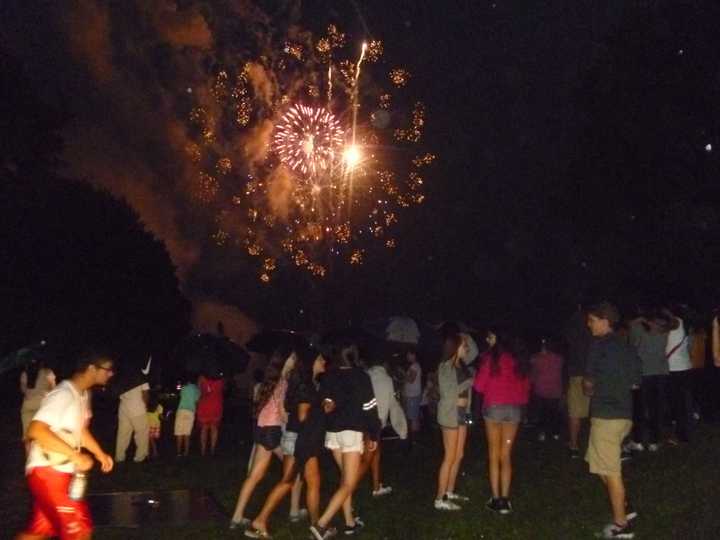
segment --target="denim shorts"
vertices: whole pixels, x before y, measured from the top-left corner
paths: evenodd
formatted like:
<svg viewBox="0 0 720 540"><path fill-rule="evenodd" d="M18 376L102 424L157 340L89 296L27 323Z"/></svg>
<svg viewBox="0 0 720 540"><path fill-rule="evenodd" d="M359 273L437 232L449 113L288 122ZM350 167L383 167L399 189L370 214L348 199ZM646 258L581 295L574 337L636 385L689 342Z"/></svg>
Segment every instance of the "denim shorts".
<svg viewBox="0 0 720 540"><path fill-rule="evenodd" d="M298 437L298 433L290 431L285 431L282 436L280 446L281 446L282 454L285 456L294 456L295 452L295 448Z"/></svg>
<svg viewBox="0 0 720 540"><path fill-rule="evenodd" d="M519 423L522 421L523 413L523 407L519 405L507 405L499 404L497 405L493 405L483 408L483 415L484 419L495 422L504 423Z"/></svg>

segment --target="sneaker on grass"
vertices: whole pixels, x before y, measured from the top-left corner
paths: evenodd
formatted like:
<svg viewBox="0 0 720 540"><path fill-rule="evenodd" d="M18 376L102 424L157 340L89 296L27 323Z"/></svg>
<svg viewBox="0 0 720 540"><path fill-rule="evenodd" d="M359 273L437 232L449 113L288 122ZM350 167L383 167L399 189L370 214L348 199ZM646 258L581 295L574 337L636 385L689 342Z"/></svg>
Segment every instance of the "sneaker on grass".
<svg viewBox="0 0 720 540"><path fill-rule="evenodd" d="M392 487L388 486L385 486L381 485L377 490L373 490L372 492L372 496L375 497L379 497L387 495L392 493Z"/></svg>
<svg viewBox="0 0 720 540"><path fill-rule="evenodd" d="M326 540L333 537L337 535L337 530L333 528L327 527L322 527L318 525L312 525L310 528L310 532L312 536L315 540Z"/></svg>
<svg viewBox="0 0 720 540"><path fill-rule="evenodd" d="M647 447L648 451L653 452L658 452L660 447L658 443L649 443Z"/></svg>
<svg viewBox="0 0 720 540"><path fill-rule="evenodd" d="M613 523L607 525L596 537L606 539L634 539L634 533L632 529L632 522L628 521L625 525L620 525Z"/></svg>
<svg viewBox="0 0 720 540"><path fill-rule="evenodd" d="M344 535L350 536L358 534L363 529L365 525L363 521L360 518L356 517L354 518L355 524L352 526L345 526L343 530Z"/></svg>
<svg viewBox="0 0 720 540"><path fill-rule="evenodd" d="M296 513L290 513L289 516L289 521L293 523L296 523L307 518L309 514L308 510L304 508L302 508Z"/></svg>
<svg viewBox="0 0 720 540"><path fill-rule="evenodd" d="M456 511L461 510L460 506L445 498L441 499L436 499L434 502L434 507L436 510L447 511Z"/></svg>
<svg viewBox="0 0 720 540"><path fill-rule="evenodd" d="M569 451L569 457L572 459L580 459L581 457L580 450L575 448L570 448Z"/></svg>
<svg viewBox="0 0 720 540"><path fill-rule="evenodd" d="M447 492L446 494L446 498L451 501L464 502L469 502L471 498L452 492Z"/></svg>
<svg viewBox="0 0 720 540"><path fill-rule="evenodd" d="M625 451L634 452L641 452L645 450L644 444L630 440L625 446L624 444L624 449Z"/></svg>
<svg viewBox="0 0 720 540"><path fill-rule="evenodd" d="M499 510L498 510L500 514L505 515L510 514L512 511L512 506L508 498L501 498L499 499L500 503L499 507L500 506Z"/></svg>
<svg viewBox="0 0 720 540"><path fill-rule="evenodd" d="M486 508L492 511L500 513L503 506L503 504L500 498L495 498L493 497L488 500L486 504Z"/></svg>
<svg viewBox="0 0 720 540"><path fill-rule="evenodd" d="M250 519L246 518L242 518L238 521L231 520L229 527L229 529L233 530L238 529L242 529L246 528L250 525L251 521Z"/></svg>

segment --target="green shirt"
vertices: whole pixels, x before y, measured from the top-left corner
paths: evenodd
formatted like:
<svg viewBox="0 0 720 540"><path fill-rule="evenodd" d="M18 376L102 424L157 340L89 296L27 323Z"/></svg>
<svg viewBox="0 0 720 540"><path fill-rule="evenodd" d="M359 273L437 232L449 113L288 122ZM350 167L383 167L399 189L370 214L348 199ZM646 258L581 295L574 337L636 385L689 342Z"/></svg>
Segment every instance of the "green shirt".
<svg viewBox="0 0 720 540"><path fill-rule="evenodd" d="M200 391L197 385L193 383L189 383L181 389L179 402L178 406L178 410L187 410L195 412L200 395Z"/></svg>
<svg viewBox="0 0 720 540"><path fill-rule="evenodd" d="M591 400L591 416L596 418L613 419L632 419L632 387L641 383L641 365L636 350L618 335L612 333L604 337L594 338L590 346L586 368L585 377L593 382L593 394Z"/></svg>

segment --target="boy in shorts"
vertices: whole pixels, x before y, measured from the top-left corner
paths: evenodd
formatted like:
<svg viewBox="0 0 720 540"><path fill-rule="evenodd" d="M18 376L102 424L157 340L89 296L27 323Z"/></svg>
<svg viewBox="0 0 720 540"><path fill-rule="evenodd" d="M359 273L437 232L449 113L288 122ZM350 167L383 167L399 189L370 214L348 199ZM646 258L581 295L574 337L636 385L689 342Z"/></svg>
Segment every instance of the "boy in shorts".
<svg viewBox="0 0 720 540"><path fill-rule="evenodd" d="M174 433L176 440L176 451L178 457L187 457L189 454L190 440L195 418L195 413L200 394L198 386L191 381L187 381L180 391L180 395L178 407L176 413L174 427Z"/></svg>
<svg viewBox="0 0 720 540"><path fill-rule="evenodd" d="M641 383L641 364L635 349L613 331L613 327L620 319L617 307L605 301L588 310L588 326L594 338L590 347L583 384L586 394L591 397L590 409L591 427L586 460L589 464L590 472L599 476L607 490L613 514L613 523L606 526L602 532L602 538L633 538L632 521L636 516L635 512L628 513L625 490L621 467L621 447L623 440L630 432L632 425L632 389Z"/></svg>

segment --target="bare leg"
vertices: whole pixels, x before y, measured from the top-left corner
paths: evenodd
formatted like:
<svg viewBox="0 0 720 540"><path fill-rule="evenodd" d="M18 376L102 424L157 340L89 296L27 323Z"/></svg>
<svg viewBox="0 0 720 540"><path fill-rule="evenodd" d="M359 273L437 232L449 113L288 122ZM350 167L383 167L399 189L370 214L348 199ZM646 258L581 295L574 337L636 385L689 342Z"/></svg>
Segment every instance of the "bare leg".
<svg viewBox="0 0 720 540"><path fill-rule="evenodd" d="M189 451L191 442L191 436L189 435L184 435L186 436L182 436L183 440L184 450L184 455L187 456L189 455Z"/></svg>
<svg viewBox="0 0 720 540"><path fill-rule="evenodd" d="M500 467L501 445L501 429L499 423L485 419L485 426L488 449L488 465L490 485L493 498L499 498L500 494Z"/></svg>
<svg viewBox="0 0 720 540"><path fill-rule="evenodd" d="M207 448L208 439L209 425L203 424L200 429L200 450L201 456L205 456Z"/></svg>
<svg viewBox="0 0 720 540"><path fill-rule="evenodd" d="M324 513L318 520L317 524L323 528L327 526L343 505L345 501L349 499L357 485L361 456L360 452L348 452L341 455L342 469L342 477L341 484L332 497ZM353 521L350 525L355 525Z"/></svg>
<svg viewBox="0 0 720 540"><path fill-rule="evenodd" d="M295 480L297 476L294 465L296 460L291 456L285 456L283 463L283 476L269 494L259 514L252 523L253 527L266 532L267 530L267 523L271 515L277 507L292 489Z"/></svg>
<svg viewBox="0 0 720 540"><path fill-rule="evenodd" d="M314 457L309 459L305 465L304 475L306 484L306 502L312 525L318 522L320 512L319 506L320 504L320 492L321 478L319 468L318 458Z"/></svg>
<svg viewBox="0 0 720 540"><path fill-rule="evenodd" d="M214 456L218 440L219 432L219 424L212 424L210 427L210 454Z"/></svg>
<svg viewBox="0 0 720 540"><path fill-rule="evenodd" d="M459 426L457 430L457 443L455 449L455 453L453 457L453 461L449 471L447 492L455 492L457 478L464 454L464 449L467 436L467 426Z"/></svg>
<svg viewBox="0 0 720 540"><path fill-rule="evenodd" d="M458 429L452 429L442 428L443 443L444 449L444 456L438 474L438 481L436 499L441 499L447 492L448 488L450 471L455 454L458 440Z"/></svg>
<svg viewBox="0 0 720 540"><path fill-rule="evenodd" d="M500 424L501 434L500 467L501 487L501 496L507 498L510 490L512 478L512 451L518 429L518 424L514 423L504 423Z"/></svg>
<svg viewBox="0 0 720 540"><path fill-rule="evenodd" d="M627 523L626 508L626 494L623 479L621 475L613 475L604 477L612 509L614 522L619 525L624 525Z"/></svg>
<svg viewBox="0 0 720 540"><path fill-rule="evenodd" d="M569 417L569 448L575 450L579 449L579 435L581 427L582 419L578 418Z"/></svg>
<svg viewBox="0 0 720 540"><path fill-rule="evenodd" d="M381 444L379 440L376 451L372 453L370 459L370 463L372 474L372 478L373 490L377 491L382 486L381 477Z"/></svg>
<svg viewBox="0 0 720 540"><path fill-rule="evenodd" d="M182 436L177 436L175 437L176 445L176 455L179 456L182 454L183 443Z"/></svg>
<svg viewBox="0 0 720 540"><path fill-rule="evenodd" d="M246 506L254 490L265 474L271 461L272 453L260 445L258 445L250 472L248 476L243 483L239 495L235 510L233 515L232 520L236 522L240 521L244 516Z"/></svg>
<svg viewBox="0 0 720 540"><path fill-rule="evenodd" d="M350 527L354 526L355 522L354 521L352 503L352 491L344 501L342 505L343 515L346 525ZM333 451L333 456L340 470L342 476L344 467L343 462L343 455L341 451L338 449ZM363 464L362 455L361 455L358 467L357 476L357 482L362 478L362 474L367 471L367 467L365 467L363 472Z"/></svg>
<svg viewBox="0 0 720 540"><path fill-rule="evenodd" d="M292 488L291 495L290 514L295 515L299 514L300 508L300 503L302 491L303 483L302 476L299 474L297 474L294 482Z"/></svg>

